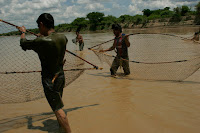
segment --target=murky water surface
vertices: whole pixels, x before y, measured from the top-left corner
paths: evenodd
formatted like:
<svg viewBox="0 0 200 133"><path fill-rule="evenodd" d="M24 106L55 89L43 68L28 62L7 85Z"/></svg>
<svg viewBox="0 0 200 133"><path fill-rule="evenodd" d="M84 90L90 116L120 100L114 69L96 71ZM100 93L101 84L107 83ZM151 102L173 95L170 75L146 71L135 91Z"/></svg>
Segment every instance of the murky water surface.
<svg viewBox="0 0 200 133"><path fill-rule="evenodd" d="M199 65L199 60L193 60L188 63L182 64L177 63L166 65L153 65L154 69L151 68L152 66L148 65L153 71L144 71L146 66L138 66L130 63L131 69L131 75L127 77L120 76L117 78L110 77L109 66L100 62L93 52L87 50L87 48L111 39L114 37L111 31L108 33L88 33L82 34L85 41L85 50L77 53L87 60L104 68L103 70L96 70L86 71L76 80L65 89L63 99L65 105L64 109L68 112L69 122L74 133L119 133L123 132L128 133L198 133L200 130L199 122L200 124L200 72L199 70L181 82L173 81L144 80L145 76L154 76L157 78L168 78L175 79L186 74ZM143 35L130 36L131 47L129 49L130 60L135 60L145 62L160 62L165 61L188 60L195 58L199 56L200 45L189 41L183 41L178 37L158 35ZM56 118L49 114L51 111L45 99L41 99L33 102L17 104L1 104L0 114L0 122L5 126L0 129L7 129L7 133L22 132L57 132ZM176 29L152 29L139 32L158 33L168 33L184 37L191 37L195 30L194 28ZM78 50L78 46L70 41L75 37L75 33L65 33L69 40L68 49L73 51ZM32 117L34 121L32 127L27 127L28 121L27 116ZM134 33L139 31L128 30L124 33ZM112 42L105 44L105 48L111 46ZM117 73L123 73L123 70L119 69ZM20 122L22 126L14 127ZM174 74L169 71L173 68ZM169 72L166 71L162 72L166 68ZM156 77L158 71L160 75ZM10 125L5 125L11 121ZM45 122L49 123L46 126Z"/></svg>

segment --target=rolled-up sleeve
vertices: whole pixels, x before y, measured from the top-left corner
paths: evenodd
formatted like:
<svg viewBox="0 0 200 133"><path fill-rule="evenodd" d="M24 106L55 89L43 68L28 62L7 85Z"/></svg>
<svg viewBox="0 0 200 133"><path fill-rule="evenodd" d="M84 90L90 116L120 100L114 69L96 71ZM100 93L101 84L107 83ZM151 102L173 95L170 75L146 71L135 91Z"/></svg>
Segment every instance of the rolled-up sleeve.
<svg viewBox="0 0 200 133"><path fill-rule="evenodd" d="M28 40L24 38L20 39L20 46L21 46L23 50L32 50L37 51L37 50L39 47L41 43L41 39L39 38L37 38L33 40Z"/></svg>

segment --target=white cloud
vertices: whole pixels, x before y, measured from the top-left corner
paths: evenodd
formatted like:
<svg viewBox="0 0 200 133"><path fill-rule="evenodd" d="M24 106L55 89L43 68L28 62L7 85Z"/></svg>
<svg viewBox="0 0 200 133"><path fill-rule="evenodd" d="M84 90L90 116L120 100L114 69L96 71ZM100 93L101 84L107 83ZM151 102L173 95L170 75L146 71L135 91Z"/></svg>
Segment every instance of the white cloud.
<svg viewBox="0 0 200 133"><path fill-rule="evenodd" d="M197 4L200 0L0 0L0 18L4 20L10 21L18 25L23 25L33 28L37 27L35 22L38 16L42 13L46 12L52 14L55 20L55 25L62 23L68 23L72 22L75 18L80 17L86 17L87 14L91 12L102 12L106 15L112 15L118 17L121 15L127 14L131 15L142 14L142 9L148 9L152 10L157 9L161 9L166 7L170 7L172 9L178 6L186 5L189 6L193 6Z"/></svg>
<svg viewBox="0 0 200 133"><path fill-rule="evenodd" d="M170 7L172 9L176 7L179 7L183 5L189 5L187 6L193 5L197 3L197 0L196 1L188 0L182 1L166 0L132 0L132 4L129 5L129 7L133 8L131 9L136 8L141 10L145 9L149 9L151 10L158 9L162 9L166 7Z"/></svg>
<svg viewBox="0 0 200 133"><path fill-rule="evenodd" d="M112 0L77 0L77 3L80 4L85 4L98 3L106 3L114 1Z"/></svg>
<svg viewBox="0 0 200 133"><path fill-rule="evenodd" d="M81 12L81 7L80 6L76 6L75 5L67 7L64 13L63 12L63 17L71 17L75 18L79 17L83 17L85 14Z"/></svg>
<svg viewBox="0 0 200 133"><path fill-rule="evenodd" d="M117 3L113 3L112 8L115 8L120 9L120 5Z"/></svg>
<svg viewBox="0 0 200 133"><path fill-rule="evenodd" d="M129 7L129 12L131 12L135 14L142 14L142 10L141 12L138 7L133 5L129 5L128 9Z"/></svg>
<svg viewBox="0 0 200 133"><path fill-rule="evenodd" d="M104 5L103 5L99 3L95 3L91 4L87 4L85 7L85 9L90 10L103 10L104 9Z"/></svg>
<svg viewBox="0 0 200 133"><path fill-rule="evenodd" d="M4 3L4 0L0 0L0 3Z"/></svg>
<svg viewBox="0 0 200 133"><path fill-rule="evenodd" d="M3 19L10 21L16 21L16 24L21 25L22 22L24 26L25 25L28 25L28 27L32 27L36 25L35 22L35 21L40 14L44 12L48 12L54 14L58 14L62 15L63 11L62 3L67 1L65 0L32 0L34 1L20 0L0 0L0 3L2 7L0 9L0 18ZM32 20L33 18L34 20L34 21ZM7 2L8 1L10 2Z"/></svg>
<svg viewBox="0 0 200 133"><path fill-rule="evenodd" d="M91 3L91 0L77 0L77 3L80 4L86 4Z"/></svg>

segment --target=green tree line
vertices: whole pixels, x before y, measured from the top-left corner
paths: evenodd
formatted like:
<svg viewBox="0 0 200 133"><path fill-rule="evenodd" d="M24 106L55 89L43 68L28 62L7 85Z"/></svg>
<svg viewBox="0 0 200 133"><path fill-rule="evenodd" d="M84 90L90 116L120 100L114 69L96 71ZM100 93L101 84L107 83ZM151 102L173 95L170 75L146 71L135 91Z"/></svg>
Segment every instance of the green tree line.
<svg viewBox="0 0 200 133"><path fill-rule="evenodd" d="M81 28L81 30L88 30L92 31L99 30L106 30L110 29L112 24L117 23L122 24L123 28L127 28L131 23L132 27L133 27L140 24L143 25L140 27L143 27L151 21L153 21L157 19L161 22L167 21L170 23L177 23L181 21L194 20L194 24L199 25L200 25L200 1L195 7L195 11L192 11L191 8L185 5L181 6L182 7L177 7L170 11L170 7L166 7L163 9L159 9L155 10L145 9L142 12L144 13L141 15L133 15L135 16L127 15L121 15L121 16L117 18L117 17L111 15L105 16L105 14L100 12L93 12L89 13L84 17L77 18L72 22L68 24L67 23L63 24L60 24L54 27L57 32L65 32L76 31L77 28ZM1 35L15 35L20 33L18 32L12 32L8 33L0 34ZM37 33L40 31L36 28L37 29L28 29L31 31ZM193 19L192 15L193 16L195 17Z"/></svg>

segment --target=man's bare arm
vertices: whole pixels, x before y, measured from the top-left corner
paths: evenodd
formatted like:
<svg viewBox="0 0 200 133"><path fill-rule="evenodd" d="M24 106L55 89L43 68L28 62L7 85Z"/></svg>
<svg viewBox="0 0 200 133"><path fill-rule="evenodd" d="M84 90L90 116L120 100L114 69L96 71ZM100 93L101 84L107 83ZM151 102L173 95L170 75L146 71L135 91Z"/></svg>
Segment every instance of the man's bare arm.
<svg viewBox="0 0 200 133"><path fill-rule="evenodd" d="M125 35L124 39L125 41L126 46L129 47L130 47L129 36L130 35Z"/></svg>
<svg viewBox="0 0 200 133"><path fill-rule="evenodd" d="M99 52L105 52L114 50L116 46L115 45L117 44L113 43L113 46L108 49L104 50L100 50Z"/></svg>

